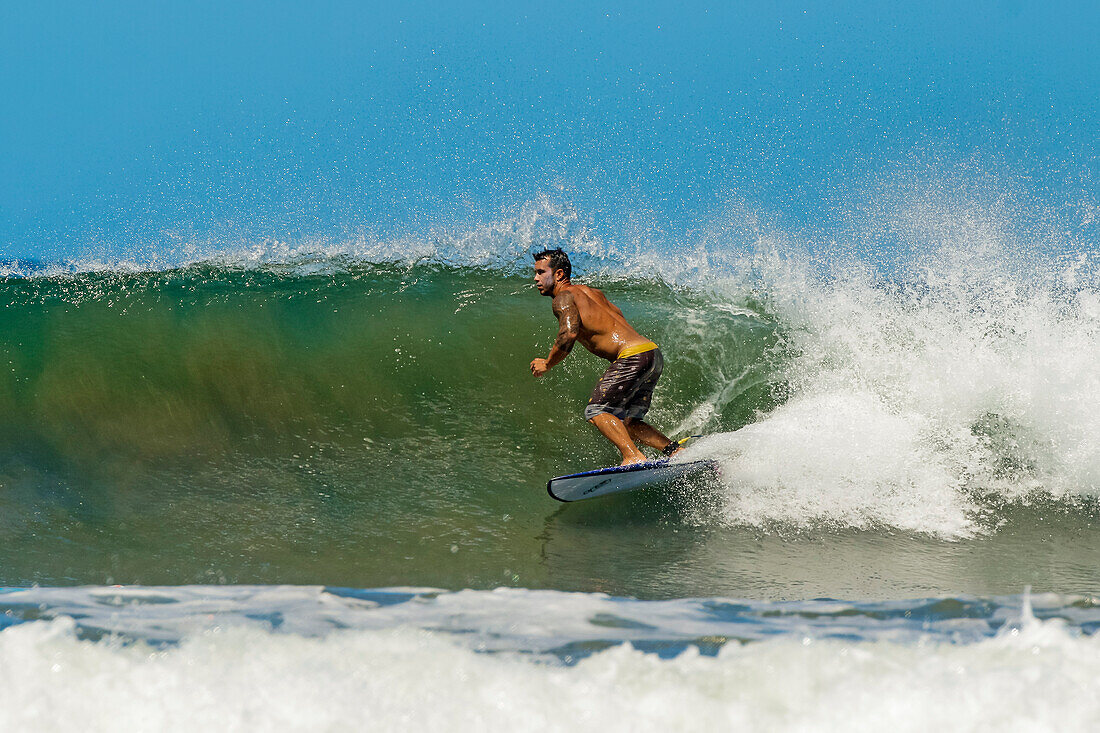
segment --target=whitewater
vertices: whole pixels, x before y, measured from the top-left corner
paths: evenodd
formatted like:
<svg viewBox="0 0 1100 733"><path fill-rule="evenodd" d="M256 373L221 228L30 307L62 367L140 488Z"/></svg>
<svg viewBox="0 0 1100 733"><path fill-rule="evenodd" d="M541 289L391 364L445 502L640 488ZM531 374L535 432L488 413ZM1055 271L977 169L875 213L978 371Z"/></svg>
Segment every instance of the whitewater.
<svg viewBox="0 0 1100 733"><path fill-rule="evenodd" d="M774 604L715 600L633 601L592 594L513 590L445 592L409 589L356 590L239 586L218 588L42 589L0 593L8 619L36 607L49 610L38 619L0 632L0 657L6 670L0 717L6 728L113 730L241 729L336 730L353 723L371 730L423 725L458 730L688 730L703 725L796 729L872 730L888 724L906 731L942 727L1087 730L1097 713L1096 601L1054 596L854 604L831 601Z"/></svg>

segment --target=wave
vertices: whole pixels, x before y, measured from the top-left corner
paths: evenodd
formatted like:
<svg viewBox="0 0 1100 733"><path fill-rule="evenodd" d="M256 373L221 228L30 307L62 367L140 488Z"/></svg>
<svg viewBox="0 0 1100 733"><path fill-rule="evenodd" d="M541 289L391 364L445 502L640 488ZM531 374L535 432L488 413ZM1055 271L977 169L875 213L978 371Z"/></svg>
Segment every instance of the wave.
<svg viewBox="0 0 1100 733"><path fill-rule="evenodd" d="M996 529L1000 506L1048 497L1071 506L1100 494L1100 347L1100 290L1093 255L1038 257L994 222L936 211L906 218L921 253L895 269L835 251L828 256L746 212L691 245L615 246L601 239L570 209L542 199L502 221L418 240L354 238L336 242L266 243L209 254L194 245L175 261L9 265L0 289L3 352L11 365L0 381L0 432L7 444L8 476L33 474L51 481L117 475L134 465L175 471L175 482L228 455L260 460L321 444L332 448L336 481L390 481L371 467L393 445L420 445L419 455L386 456L385 466L405 465L402 474L467 476L464 452L479 446L482 475L524 478L517 466L550 474L612 460L577 417L578 405L600 369L595 360L572 357L550 380L532 383L523 366L546 349L553 325L548 309L526 283L531 250L559 243L574 253L580 275L608 291L670 358L651 416L666 432L710 434L696 449L723 462L723 479L695 521L726 526L883 527L956 538Z"/></svg>

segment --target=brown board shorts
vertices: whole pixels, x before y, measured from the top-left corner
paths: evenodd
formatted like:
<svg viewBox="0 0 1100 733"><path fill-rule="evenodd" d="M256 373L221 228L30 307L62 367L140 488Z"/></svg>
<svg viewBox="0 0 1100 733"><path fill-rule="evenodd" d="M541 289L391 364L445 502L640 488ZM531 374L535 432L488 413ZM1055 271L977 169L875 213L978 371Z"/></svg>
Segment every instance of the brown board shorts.
<svg viewBox="0 0 1100 733"><path fill-rule="evenodd" d="M653 391L663 369L663 357L659 349L655 346L640 353L618 358L610 364L594 388L584 412L585 420L591 420L596 414L609 413L622 420L640 419L648 412Z"/></svg>

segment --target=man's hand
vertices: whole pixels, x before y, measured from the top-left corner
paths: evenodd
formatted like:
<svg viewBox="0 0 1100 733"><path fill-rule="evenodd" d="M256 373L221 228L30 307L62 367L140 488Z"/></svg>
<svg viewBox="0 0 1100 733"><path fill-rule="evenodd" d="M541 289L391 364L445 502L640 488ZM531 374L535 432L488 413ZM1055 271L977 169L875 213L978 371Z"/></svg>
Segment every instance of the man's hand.
<svg viewBox="0 0 1100 733"><path fill-rule="evenodd" d="M530 367L532 374L536 377L540 377L550 369L546 359L541 358L537 358L531 361Z"/></svg>

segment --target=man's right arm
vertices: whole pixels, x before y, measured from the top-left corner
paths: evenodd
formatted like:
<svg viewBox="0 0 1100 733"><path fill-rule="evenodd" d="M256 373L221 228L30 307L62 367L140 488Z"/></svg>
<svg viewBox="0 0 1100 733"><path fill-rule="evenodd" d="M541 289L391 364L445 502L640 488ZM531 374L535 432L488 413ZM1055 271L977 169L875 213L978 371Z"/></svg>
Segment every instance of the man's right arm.
<svg viewBox="0 0 1100 733"><path fill-rule="evenodd" d="M578 337L581 322L579 312L572 294L567 292L555 297L553 304L553 310L559 321L559 331L554 343L546 359L536 359L532 361L531 367L532 373L536 376L540 376L552 367L562 361L571 351Z"/></svg>
<svg viewBox="0 0 1100 733"><path fill-rule="evenodd" d="M553 310L559 321L559 332L546 360L548 369L561 362L571 351L579 335L580 323L580 315L572 293L565 292L554 299Z"/></svg>

